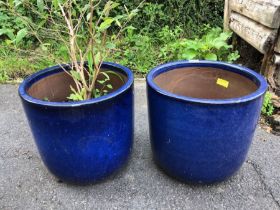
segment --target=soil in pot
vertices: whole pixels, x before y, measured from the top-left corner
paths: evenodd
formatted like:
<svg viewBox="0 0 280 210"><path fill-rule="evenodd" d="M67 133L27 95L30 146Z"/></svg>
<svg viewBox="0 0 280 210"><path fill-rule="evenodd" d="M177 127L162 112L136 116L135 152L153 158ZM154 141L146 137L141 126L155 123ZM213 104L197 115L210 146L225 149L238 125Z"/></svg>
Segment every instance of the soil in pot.
<svg viewBox="0 0 280 210"><path fill-rule="evenodd" d="M71 93L70 85L71 86L75 89L75 85L74 81L71 76L70 76L66 73L63 70L62 72L56 73L42 79L41 79L35 83L27 90L28 94L34 98L42 100L46 100L53 102L67 102L68 100L67 98ZM114 74L110 74L110 80L108 84L112 85L113 89L107 89L108 93L113 92L117 90L122 86L124 85L127 80L127 78L124 74L118 73L116 73L120 76L118 76ZM100 74L100 75L97 80L102 80L104 79L104 75ZM100 84L96 84L96 88L101 89ZM106 69L105 69L101 71L106 71Z"/></svg>
<svg viewBox="0 0 280 210"><path fill-rule="evenodd" d="M164 72L159 75L155 77L154 82L161 88L165 90L174 94L195 98L212 99L225 99L236 98L240 97L245 96L257 90L257 85L252 81L248 78L239 74L229 71L222 70L217 68L203 67L190 67L186 68L182 68Z"/></svg>

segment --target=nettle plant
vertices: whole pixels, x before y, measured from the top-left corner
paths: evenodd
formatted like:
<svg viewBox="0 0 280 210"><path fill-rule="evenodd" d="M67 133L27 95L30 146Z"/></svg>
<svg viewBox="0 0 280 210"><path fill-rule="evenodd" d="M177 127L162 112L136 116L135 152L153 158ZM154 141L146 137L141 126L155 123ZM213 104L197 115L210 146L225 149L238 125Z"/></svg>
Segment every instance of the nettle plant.
<svg viewBox="0 0 280 210"><path fill-rule="evenodd" d="M77 4L75 0L61 1L56 0L52 2L51 8L47 8L49 12L48 16L52 23L58 26L58 31L59 29L65 30L65 35L59 36L59 40L63 42L67 50L71 63L66 66L65 65L61 65L65 72L72 77L75 83L75 87L70 87L72 92L68 99L74 101L80 101L99 97L107 94L113 87L110 83L110 79L111 75L116 75L121 79L123 78L113 71L101 71L103 61L116 49L116 43L122 32L126 30L128 22L137 14L137 8L131 11L126 10L126 14L110 16L112 10L120 5L112 1L107 1L104 5L104 1L98 0L90 0L89 3L80 8L81 4ZM61 15L64 19L64 26L55 18ZM110 31L118 31L111 36ZM111 27L115 27L114 30L109 31ZM66 67L71 69L67 71Z"/></svg>

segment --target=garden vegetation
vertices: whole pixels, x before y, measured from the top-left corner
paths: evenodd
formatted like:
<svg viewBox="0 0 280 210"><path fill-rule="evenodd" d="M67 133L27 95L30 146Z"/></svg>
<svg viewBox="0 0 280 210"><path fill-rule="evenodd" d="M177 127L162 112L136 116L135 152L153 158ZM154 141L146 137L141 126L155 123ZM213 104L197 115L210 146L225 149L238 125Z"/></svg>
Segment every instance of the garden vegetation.
<svg viewBox="0 0 280 210"><path fill-rule="evenodd" d="M115 18L132 11L137 12L137 15L130 20L120 38L109 44L115 49L106 60L113 61L130 67L133 71L141 76L145 75L150 69L159 64L174 60L187 59L200 59L219 60L233 62L239 57L238 53L232 50L232 46L227 43L232 34L222 32L221 28L223 20L223 0L207 0L203 1L193 0L164 0L144 1L136 0L132 1L128 0L116 0L119 6L112 9L110 16ZM66 47L59 38L67 35L67 28L63 27L64 20L59 11L58 2L65 3L65 1L53 0L0 0L0 82L4 82L25 77L36 71L58 63L64 63L70 60ZM79 1L74 1L72 17L78 16L80 10L89 2L84 0ZM108 37L117 33L118 29L118 23L116 20L110 29ZM102 1L97 9L97 18L107 2L106 1ZM80 36L87 32L87 26L84 22L80 28ZM53 24L53 19L57 23L62 24Z"/></svg>

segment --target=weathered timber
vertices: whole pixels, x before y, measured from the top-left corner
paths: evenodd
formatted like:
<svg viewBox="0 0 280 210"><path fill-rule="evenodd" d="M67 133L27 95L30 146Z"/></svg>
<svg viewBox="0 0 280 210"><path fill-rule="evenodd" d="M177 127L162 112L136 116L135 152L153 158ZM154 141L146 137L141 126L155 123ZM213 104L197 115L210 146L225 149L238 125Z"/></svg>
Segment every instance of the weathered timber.
<svg viewBox="0 0 280 210"><path fill-rule="evenodd" d="M280 36L279 36L277 41L275 45L275 49L274 47L275 52L280 53Z"/></svg>
<svg viewBox="0 0 280 210"><path fill-rule="evenodd" d="M280 54L275 54L273 57L274 64L279 65L280 65Z"/></svg>
<svg viewBox="0 0 280 210"><path fill-rule="evenodd" d="M275 90L277 95L280 96L280 66L278 64L276 71L275 70L275 75L274 79L275 77L275 82L277 86L277 88Z"/></svg>
<svg viewBox="0 0 280 210"><path fill-rule="evenodd" d="M229 0L225 0L224 9L224 29L225 31L229 31L229 13L230 15L229 8Z"/></svg>
<svg viewBox="0 0 280 210"><path fill-rule="evenodd" d="M268 51L273 44L277 33L277 29L271 29L260 24L240 14L233 12L231 12L230 19L230 29L232 30L236 33L243 39L250 44L259 51L264 54Z"/></svg>
<svg viewBox="0 0 280 210"><path fill-rule="evenodd" d="M278 0L229 0L229 5L230 9L234 11L250 18L270 28L278 28L280 24L280 1Z"/></svg>

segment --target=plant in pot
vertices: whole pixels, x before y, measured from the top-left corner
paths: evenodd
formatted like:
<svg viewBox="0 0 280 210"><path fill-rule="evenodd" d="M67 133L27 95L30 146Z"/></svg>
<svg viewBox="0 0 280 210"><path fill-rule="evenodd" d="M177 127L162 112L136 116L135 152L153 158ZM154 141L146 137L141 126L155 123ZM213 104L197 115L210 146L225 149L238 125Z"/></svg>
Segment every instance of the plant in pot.
<svg viewBox="0 0 280 210"><path fill-rule="evenodd" d="M63 3L54 0L50 8L57 8L55 16L51 9L48 17L52 24L56 24L61 20L56 18L62 17L67 25L59 25L63 31L66 27L66 35L57 38L63 41L68 51L71 63L47 68L32 75L23 81L19 88L19 94L39 152L44 163L51 172L62 181L80 184L91 183L102 179L110 175L122 166L127 160L131 150L133 141L133 74L127 67L103 61L113 52L114 44L124 30L129 20L136 14L136 9L124 15L110 16L110 11L119 5L115 2L107 1L100 12L101 1L92 0L81 8L76 6L75 1L68 0ZM108 29L114 24L119 28L117 34L109 35ZM80 33L82 27L84 33Z"/></svg>
<svg viewBox="0 0 280 210"><path fill-rule="evenodd" d="M260 114L262 105L263 97L267 88L266 80L262 76L247 68L232 64L215 61L178 61L159 66L150 71L147 77L147 91L149 115L150 136L154 159L157 164L168 174L181 180L186 182L199 183L212 183L225 180L237 172L245 160L249 149Z"/></svg>

